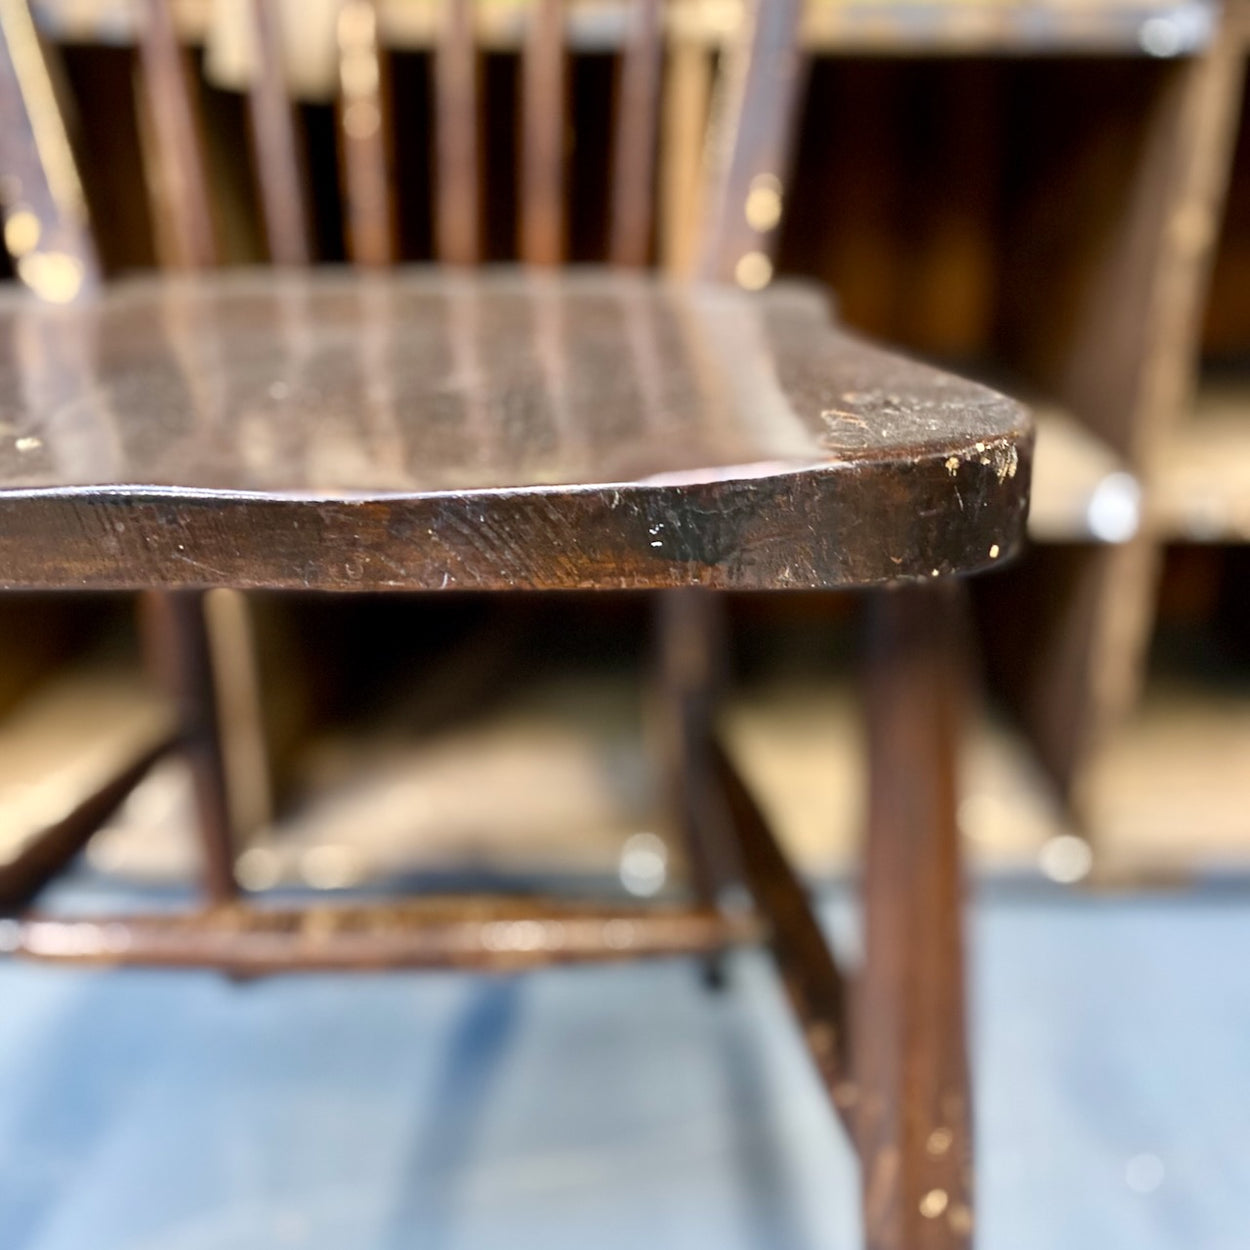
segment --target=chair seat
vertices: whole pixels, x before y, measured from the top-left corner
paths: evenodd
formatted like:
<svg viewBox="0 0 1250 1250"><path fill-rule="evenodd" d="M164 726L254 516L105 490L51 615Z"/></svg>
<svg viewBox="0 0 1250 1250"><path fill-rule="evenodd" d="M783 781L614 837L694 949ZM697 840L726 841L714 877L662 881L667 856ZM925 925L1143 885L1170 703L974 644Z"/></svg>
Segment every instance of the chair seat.
<svg viewBox="0 0 1250 1250"><path fill-rule="evenodd" d="M368 276L355 271L253 272L119 283L91 305L40 307L15 294L0 303L0 587L123 588L223 585L324 590L709 587L750 588L839 587L971 571L1007 557L1022 538L1032 442L1028 418L1017 405L982 387L879 351L834 328L818 291L782 284L760 295L587 269L558 273L414 269Z"/></svg>

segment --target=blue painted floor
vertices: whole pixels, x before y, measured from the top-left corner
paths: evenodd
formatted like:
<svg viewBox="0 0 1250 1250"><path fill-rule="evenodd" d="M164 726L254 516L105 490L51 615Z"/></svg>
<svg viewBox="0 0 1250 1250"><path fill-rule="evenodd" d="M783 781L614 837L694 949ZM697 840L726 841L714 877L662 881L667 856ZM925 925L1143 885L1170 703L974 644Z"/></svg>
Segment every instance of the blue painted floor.
<svg viewBox="0 0 1250 1250"><path fill-rule="evenodd" d="M12 1250L265 1250L284 1246L331 1250L639 1250L819 1250L856 1245L855 1168L787 1021L766 960L746 953L733 961L731 994L702 994L689 964L562 970L506 981L453 975L291 979L236 986L203 974L87 973L0 964L0 1249ZM1245 1250L1250 1244L1250 900L1217 895L1127 900L997 891L979 901L973 924L981 1250ZM829 905L835 927L850 920L844 901Z"/></svg>

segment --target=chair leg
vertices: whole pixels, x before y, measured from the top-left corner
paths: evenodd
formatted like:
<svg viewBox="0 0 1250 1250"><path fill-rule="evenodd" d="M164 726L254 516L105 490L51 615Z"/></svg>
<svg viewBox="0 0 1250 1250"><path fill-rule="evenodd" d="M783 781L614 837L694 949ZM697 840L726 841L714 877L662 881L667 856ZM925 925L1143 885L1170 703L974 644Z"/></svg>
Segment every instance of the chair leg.
<svg viewBox="0 0 1250 1250"><path fill-rule="evenodd" d="M154 670L175 702L180 730L180 745L191 771L196 813L196 830L202 854L204 891L209 902L224 903L238 894L234 870L234 842L207 628L204 613L204 593L200 591L146 592L140 600L146 646Z"/></svg>
<svg viewBox="0 0 1250 1250"><path fill-rule="evenodd" d="M869 609L867 704L870 792L864 887L865 962L852 1012L856 1139L861 1162L866 1243L871 1250L952 1250L972 1244L970 1087L966 1052L959 849L956 822L956 756L962 671L958 625L960 606L958 586L908 587L874 594Z"/></svg>
<svg viewBox="0 0 1250 1250"><path fill-rule="evenodd" d="M700 904L718 907L724 891L741 879L732 846L725 839L716 804L717 783L712 752L712 720L722 664L724 623L721 602L715 594L694 589L661 592L657 603L658 669L657 693L658 733L666 804L672 826L684 853L693 893ZM706 964L709 985L718 986L724 978L720 960L712 956Z"/></svg>

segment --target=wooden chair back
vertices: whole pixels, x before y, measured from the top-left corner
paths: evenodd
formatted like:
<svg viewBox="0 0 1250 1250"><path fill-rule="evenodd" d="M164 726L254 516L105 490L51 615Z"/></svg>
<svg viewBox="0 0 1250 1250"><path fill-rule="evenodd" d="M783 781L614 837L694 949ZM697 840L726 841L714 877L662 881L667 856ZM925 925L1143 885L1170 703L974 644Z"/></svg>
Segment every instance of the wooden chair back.
<svg viewBox="0 0 1250 1250"><path fill-rule="evenodd" d="M681 42L678 0L628 0L617 74L608 195L607 257L615 267L644 267L653 257L658 204L664 204L665 262L682 274L760 288L771 278L773 247L782 211L789 142L802 79L797 37L802 0L744 0L736 32L721 54L709 111L700 100L710 74L711 50ZM399 259L389 68L377 0L343 0L337 16L339 164L347 254L358 265L388 265ZM170 0L142 0L139 26L140 98L150 124L150 185L172 265L206 268L221 260L191 64L175 30ZM568 0L535 0L525 8L516 114L519 119L516 255L526 265L553 266L568 260L570 93ZM433 247L437 261L458 265L479 264L485 255L484 89L478 7L473 0L440 0L432 57ZM89 289L99 273L66 129L51 90L26 0L0 0L0 24L6 45L0 75L10 81L0 122L0 159L29 189L20 200L39 218L41 229L81 272L78 288ZM281 265L304 265L315 259L310 198L301 139L283 76L281 6L271 0L248 0L254 58L248 101L259 203L270 258ZM53 294L47 262L19 262L20 276L39 292ZM31 222L19 215L9 246L21 244ZM670 185L657 187L656 168Z"/></svg>

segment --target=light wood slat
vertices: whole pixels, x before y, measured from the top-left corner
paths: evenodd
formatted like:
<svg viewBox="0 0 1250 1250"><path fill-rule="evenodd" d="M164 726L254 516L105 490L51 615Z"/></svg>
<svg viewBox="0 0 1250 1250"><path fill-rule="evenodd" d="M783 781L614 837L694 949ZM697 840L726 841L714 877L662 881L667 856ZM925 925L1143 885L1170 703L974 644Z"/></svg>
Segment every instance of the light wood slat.
<svg viewBox="0 0 1250 1250"><path fill-rule="evenodd" d="M293 110L284 85L278 7L269 0L251 0L254 57L249 95L256 164L267 240L272 261L281 265L306 265L312 260L308 205Z"/></svg>
<svg viewBox="0 0 1250 1250"><path fill-rule="evenodd" d="M157 216L167 230L171 249L169 260L176 267L190 270L216 266L219 258L206 173L206 161L199 122L195 112L192 83L170 11L170 0L146 0L144 21L139 45L144 96L153 144L154 169L149 178L155 193Z"/></svg>
<svg viewBox="0 0 1250 1250"><path fill-rule="evenodd" d="M336 21L340 87L339 114L348 252L354 263L370 266L393 264L397 258L395 223L392 202L389 137L386 125L384 67L378 32L378 16L375 0L344 0Z"/></svg>
<svg viewBox="0 0 1250 1250"><path fill-rule="evenodd" d="M436 192L436 246L439 259L448 264L477 264L481 259L482 237L481 204L480 82L479 61L475 41L473 0L444 0L444 17L439 33L435 62L435 120L437 147Z"/></svg>
<svg viewBox="0 0 1250 1250"><path fill-rule="evenodd" d="M664 269L679 276L688 276L696 260L698 228L702 213L702 165L712 84L712 58L707 48L697 41L678 40L671 42L663 92L660 186L661 213L659 235L660 258Z"/></svg>
<svg viewBox="0 0 1250 1250"><path fill-rule="evenodd" d="M795 111L801 86L801 61L797 42L802 0L750 0L743 12L742 29L728 53L710 130L707 167L709 179L699 272L704 279L736 281L750 290L765 286L772 279L771 244L782 214L785 174Z"/></svg>
<svg viewBox="0 0 1250 1250"><path fill-rule="evenodd" d="M1140 523L1141 487L1119 456L1088 427L1057 405L1043 404L1032 406L1037 432L1028 532L1035 542L1123 542L1134 536Z"/></svg>
<svg viewBox="0 0 1250 1250"><path fill-rule="evenodd" d="M566 246L565 171L565 145L567 70L564 42L564 0L536 0L530 12L522 59L521 107L522 129L519 254L524 263L539 266L554 266L564 262Z"/></svg>
<svg viewBox="0 0 1250 1250"><path fill-rule="evenodd" d="M1150 522L1159 537L1190 542L1250 542L1250 378L1243 377L1232 380L1215 380L1202 385L1191 412L1167 436L1155 458Z"/></svg>
<svg viewBox="0 0 1250 1250"><path fill-rule="evenodd" d="M654 170L662 53L660 0L635 0L632 26L622 59L616 116L609 254L611 264L632 267L643 267L650 257L654 195Z"/></svg>
<svg viewBox="0 0 1250 1250"><path fill-rule="evenodd" d="M1090 834L1095 854L1093 872L1100 883L1182 882L1229 871L1244 874L1250 866L1250 815L1245 798L1250 791L1250 688L1232 672L1220 669L1216 675L1176 662L1152 668L1140 703L1098 755L1090 772L1087 804Z"/></svg>
<svg viewBox="0 0 1250 1250"><path fill-rule="evenodd" d="M32 19L27 0L0 0L0 173L4 190L5 244L14 261L19 278L41 298L54 303L67 303L98 287L99 263L89 229L86 203L75 157L58 103L46 53Z"/></svg>

